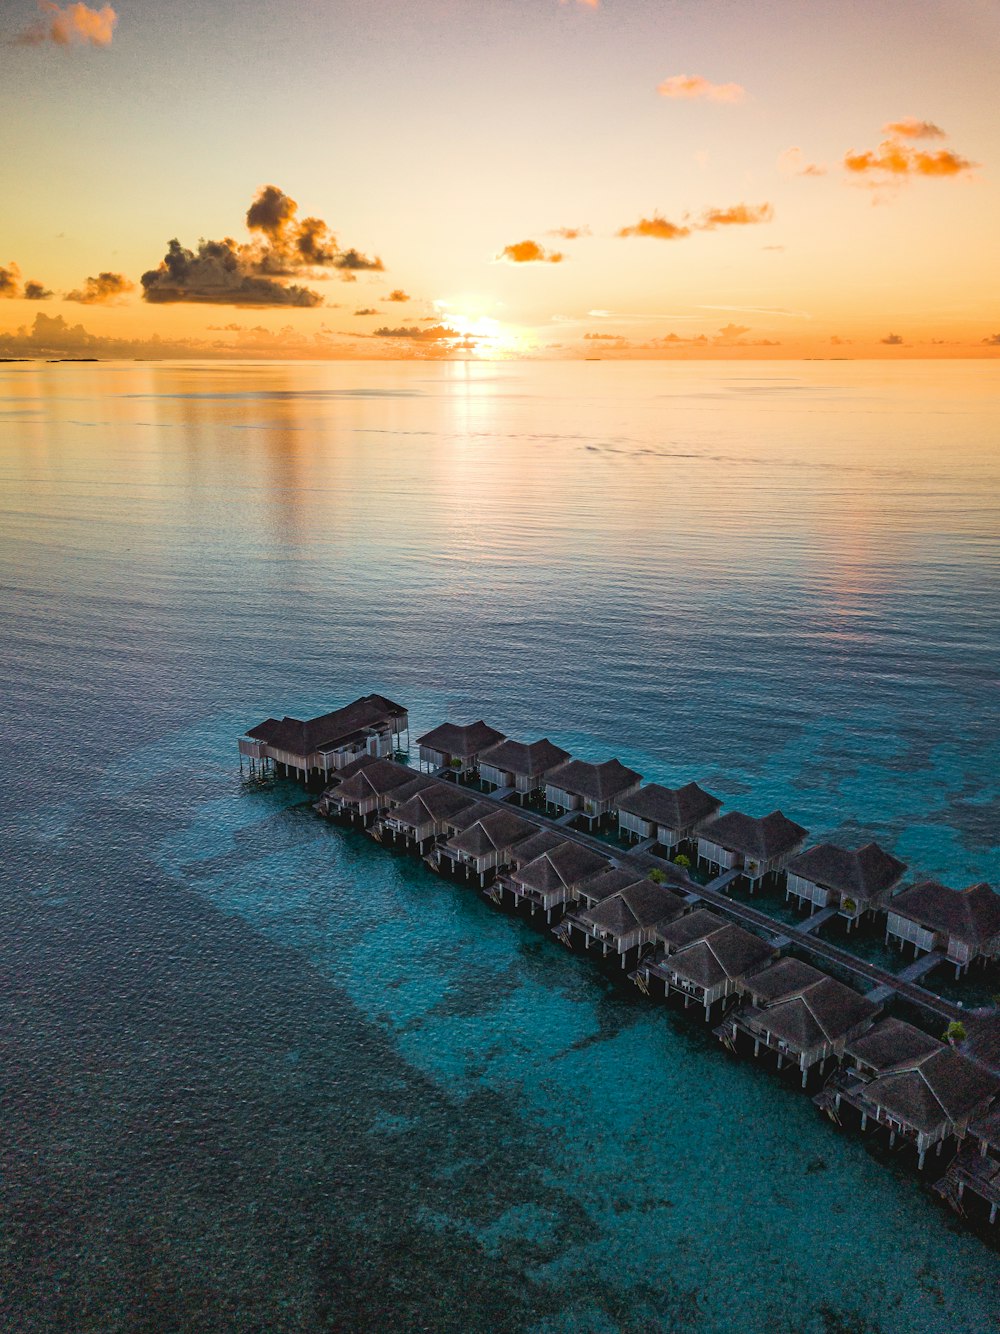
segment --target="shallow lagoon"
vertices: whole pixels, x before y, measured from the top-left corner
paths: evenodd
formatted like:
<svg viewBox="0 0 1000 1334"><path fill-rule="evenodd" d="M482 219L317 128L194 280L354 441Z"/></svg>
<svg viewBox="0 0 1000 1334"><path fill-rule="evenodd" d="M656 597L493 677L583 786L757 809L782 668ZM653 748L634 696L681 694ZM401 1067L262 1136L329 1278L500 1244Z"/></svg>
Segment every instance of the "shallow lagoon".
<svg viewBox="0 0 1000 1334"><path fill-rule="evenodd" d="M320 822L292 784L241 784L233 739L270 710L312 711L373 688L409 703L416 732L447 714L485 717L515 734L542 731L582 755L617 753L652 779L696 779L754 810L779 805L818 835L877 836L922 871L958 883L1000 877L997 825L998 460L992 436L1000 379L991 366L613 366L6 367L1 554L11 610L2 671L11 710L7 831L15 836L2 915L11 983L0 1000L9 1051L4 1293L14 1328L345 1329L984 1330L996 1321L997 1254L957 1227L912 1175L834 1131L789 1085L725 1054L696 1021L614 989L581 960L408 860Z"/></svg>

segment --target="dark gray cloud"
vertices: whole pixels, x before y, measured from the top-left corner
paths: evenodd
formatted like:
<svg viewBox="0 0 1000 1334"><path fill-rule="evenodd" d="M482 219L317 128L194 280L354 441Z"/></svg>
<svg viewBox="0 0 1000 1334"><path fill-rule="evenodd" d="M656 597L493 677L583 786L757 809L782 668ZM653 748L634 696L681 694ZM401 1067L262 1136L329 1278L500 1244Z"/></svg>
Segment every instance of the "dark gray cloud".
<svg viewBox="0 0 1000 1334"><path fill-rule="evenodd" d="M158 267L142 275L143 298L150 303L188 302L256 307L278 306L311 307L323 304L321 294L300 284L282 281L291 278L314 280L327 276L322 270L336 270L344 281L354 281L357 271L381 271L385 268L379 257L369 257L354 248L343 249L324 220L314 217L298 218L298 203L274 185L263 186L246 213L246 225L253 239L245 243L227 237L219 241L201 239L196 250L187 249L174 238Z"/></svg>
<svg viewBox="0 0 1000 1334"><path fill-rule="evenodd" d="M25 299L34 301L41 300L47 300L53 296L53 292L37 281L31 280L25 283L24 290L24 295Z"/></svg>
<svg viewBox="0 0 1000 1334"><path fill-rule="evenodd" d="M898 346L903 344L904 340L899 334L891 333L880 340L882 344L892 346Z"/></svg>
<svg viewBox="0 0 1000 1334"><path fill-rule="evenodd" d="M394 327L384 326L375 330L373 337L380 338L396 338L427 342L437 342L461 337L458 331L441 324L436 324L430 327L422 329L419 325Z"/></svg>

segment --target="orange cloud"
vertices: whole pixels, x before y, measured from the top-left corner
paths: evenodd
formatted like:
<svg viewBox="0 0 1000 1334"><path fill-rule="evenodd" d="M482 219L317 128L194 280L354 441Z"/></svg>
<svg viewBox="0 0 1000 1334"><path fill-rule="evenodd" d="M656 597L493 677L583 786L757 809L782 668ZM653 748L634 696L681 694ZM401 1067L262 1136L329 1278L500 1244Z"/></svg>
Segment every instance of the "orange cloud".
<svg viewBox="0 0 1000 1334"><path fill-rule="evenodd" d="M49 0L40 0L39 8L44 16L14 39L14 45L36 46L48 42L65 47L73 45L90 45L94 47L106 47L111 44L117 19L116 11L106 3L100 10L92 9L84 3L71 3L64 9Z"/></svg>
<svg viewBox="0 0 1000 1334"><path fill-rule="evenodd" d="M498 258L516 264L539 262L554 263L561 263L565 257L562 252L554 251L548 251L533 240L528 239L505 247Z"/></svg>
<svg viewBox="0 0 1000 1334"><path fill-rule="evenodd" d="M691 234L691 228L687 226L676 224L655 213L649 218L644 217L636 224L621 228L617 233L617 237L649 237L669 240L682 238Z"/></svg>
<svg viewBox="0 0 1000 1334"><path fill-rule="evenodd" d="M437 324L429 328L420 329L419 325L395 327L382 327L375 330L372 337L379 338L405 339L424 342L439 342L444 340L457 339L462 336L459 332L444 325Z"/></svg>
<svg viewBox="0 0 1000 1334"><path fill-rule="evenodd" d="M742 225L750 225L770 221L773 217L773 206L769 203L753 206L741 203L725 209L712 209L704 211L699 225L700 229L711 230L719 226Z"/></svg>
<svg viewBox="0 0 1000 1334"><path fill-rule="evenodd" d="M787 174L806 176L821 176L827 174L827 168L821 164L806 161L801 149L796 146L788 149L779 155L778 162L779 169Z"/></svg>
<svg viewBox="0 0 1000 1334"><path fill-rule="evenodd" d="M584 225L579 227L565 227L555 228L547 234L559 237L566 240L573 240L588 237L592 234L589 226Z"/></svg>
<svg viewBox="0 0 1000 1334"><path fill-rule="evenodd" d="M890 346L898 346L903 345L904 341L902 337L895 333L891 333L879 341L883 344Z"/></svg>
<svg viewBox="0 0 1000 1334"><path fill-rule="evenodd" d="M20 270L15 263L11 262L6 266L0 266L0 298L16 299L20 294Z"/></svg>
<svg viewBox="0 0 1000 1334"><path fill-rule="evenodd" d="M886 123L883 127L883 131L889 135L910 138L942 138L947 137L944 131L934 123L924 120L908 117L897 121Z"/></svg>
<svg viewBox="0 0 1000 1334"><path fill-rule="evenodd" d="M949 149L927 150L915 149L899 138L891 137L879 143L877 149L860 153L848 152L843 159L845 169L856 175L875 173L886 179L902 180L910 176L949 177L974 169L978 164ZM911 137L918 137L931 129L935 135L943 135L943 131L926 123L919 123L917 130L903 131ZM927 124L927 130L922 129Z"/></svg>
<svg viewBox="0 0 1000 1334"><path fill-rule="evenodd" d="M355 316L373 316L380 312L375 308L361 308L354 311Z"/></svg>
<svg viewBox="0 0 1000 1334"><path fill-rule="evenodd" d="M134 284L121 274L106 271L94 276L88 277L82 289L76 289L65 294L65 300L81 304L101 304L106 303L134 290Z"/></svg>
<svg viewBox="0 0 1000 1334"><path fill-rule="evenodd" d="M402 289L398 288L392 290L388 295L386 299L391 302L396 303L404 303L410 301L411 297Z"/></svg>
<svg viewBox="0 0 1000 1334"><path fill-rule="evenodd" d="M729 103L741 102L745 96L745 89L737 83L714 84L700 75L690 75L682 74L668 77L657 86L657 92L664 97L674 99L698 99Z"/></svg>

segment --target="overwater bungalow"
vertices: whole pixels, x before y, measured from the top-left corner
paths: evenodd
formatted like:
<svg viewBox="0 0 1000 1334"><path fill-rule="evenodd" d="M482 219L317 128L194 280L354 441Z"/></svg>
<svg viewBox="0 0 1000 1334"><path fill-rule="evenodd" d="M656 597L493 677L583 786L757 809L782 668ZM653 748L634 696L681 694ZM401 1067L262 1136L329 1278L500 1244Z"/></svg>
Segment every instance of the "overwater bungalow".
<svg viewBox="0 0 1000 1334"><path fill-rule="evenodd" d="M885 851L874 841L851 851L829 843L813 846L793 857L787 864L786 899L795 898L801 906L808 903L811 911L832 906L847 920L847 929L866 915L884 908L884 901L898 884L906 870L906 865Z"/></svg>
<svg viewBox="0 0 1000 1334"><path fill-rule="evenodd" d="M900 891L888 901L886 941L897 940L901 950L905 943L913 944L914 955L939 949L954 966L956 978L976 959L991 960L1000 958L1000 898L985 881L957 890L933 881L923 881Z"/></svg>
<svg viewBox="0 0 1000 1334"><path fill-rule="evenodd" d="M597 764L575 759L571 759L550 772L546 779L545 800L548 807L564 813L579 811L588 821L591 826L617 808L619 802L637 791L641 783L641 775L613 759Z"/></svg>
<svg viewBox="0 0 1000 1334"><path fill-rule="evenodd" d="M513 847L536 832L536 826L518 815L515 811L491 806L487 813L468 824L434 851L438 869L450 868L455 873L461 871L466 878L478 876L481 886L485 886L488 876L501 870L508 864ZM468 812L461 812L457 818L462 819Z"/></svg>
<svg viewBox="0 0 1000 1334"><path fill-rule="evenodd" d="M989 1222L994 1224L1000 1211L1000 1108L995 1107L969 1125L967 1134L945 1175L933 1188L960 1213L965 1214L964 1197L967 1190L989 1206Z"/></svg>
<svg viewBox="0 0 1000 1334"><path fill-rule="evenodd" d="M830 1055L839 1057L848 1043L870 1027L880 1008L848 987L792 957L786 957L745 979L749 1003L730 1013L715 1032L725 1044L736 1050L737 1037L741 1032L753 1040L755 1058L763 1047L776 1051L779 1070L787 1058L795 1062L801 1071L803 1088L813 1066L822 1066Z"/></svg>
<svg viewBox="0 0 1000 1334"><path fill-rule="evenodd" d="M808 831L788 818L778 809L763 817L753 817L740 812L730 812L712 819L698 832L697 864L709 866L718 872L737 869L749 884L751 894L768 876L779 877L790 859L800 850Z"/></svg>
<svg viewBox="0 0 1000 1334"><path fill-rule="evenodd" d="M764 967L777 953L777 946L705 909L696 910L657 927L653 940L662 948L641 962L633 979L647 993L659 982L665 995L672 991L684 996L685 1009L692 998L703 1006L707 1017L714 1003L726 997L744 993L748 976Z"/></svg>
<svg viewBox="0 0 1000 1334"><path fill-rule="evenodd" d="M326 777L365 755L377 758L391 757L400 746L402 736L408 733L408 714L405 708L378 694L369 694L343 707L308 721L286 716L281 720L270 718L249 729L238 741L239 753L253 764L274 765L279 776L296 776L303 780Z"/></svg>
<svg viewBox="0 0 1000 1334"><path fill-rule="evenodd" d="M515 869L524 865L565 842L567 837L560 829L538 828L532 835L514 845L510 853L510 866Z"/></svg>
<svg viewBox="0 0 1000 1334"><path fill-rule="evenodd" d="M441 724L417 739L419 763L435 770L446 768L460 778L473 777L478 771L478 762L480 753L504 739L504 734L489 726L482 719L466 725L459 725L448 722Z"/></svg>
<svg viewBox="0 0 1000 1334"><path fill-rule="evenodd" d="M324 793L317 807L324 815L348 818L357 823L367 824L376 815L387 808L391 793L412 781L416 776L410 767L389 760L378 760L360 768L351 776L329 787Z"/></svg>
<svg viewBox="0 0 1000 1334"><path fill-rule="evenodd" d="M609 894L592 906L581 906L565 916L557 931L564 942L570 945L581 943L586 951L594 945L600 946L602 957L618 955L623 969L636 962L642 949L652 941L657 930L689 910L689 904L677 894L648 879L636 879L630 884Z"/></svg>
<svg viewBox="0 0 1000 1334"><path fill-rule="evenodd" d="M936 1145L938 1154L949 1137L962 1138L970 1121L984 1112L1000 1088L1000 1081L956 1050L907 1023L892 1017L881 1020L868 1031L845 1045L843 1064L814 1101L839 1121L844 1103L859 1112L862 1131L871 1121L890 1130L890 1146L900 1137L914 1144L921 1170L928 1150Z"/></svg>
<svg viewBox="0 0 1000 1334"><path fill-rule="evenodd" d="M569 758L569 753L545 738L529 743L524 743L507 738L483 750L479 756L479 772L480 780L496 789L512 788L519 796L521 801L542 791L548 774Z"/></svg>
<svg viewBox="0 0 1000 1334"><path fill-rule="evenodd" d="M412 785L410 784L389 794L390 802L379 823L379 836L424 852L432 841L454 831L450 823L452 818L478 804L474 796L454 785L424 777L425 786L402 801L392 800Z"/></svg>
<svg viewBox="0 0 1000 1334"><path fill-rule="evenodd" d="M647 784L619 801L618 810L619 830L622 835L638 841L652 838L671 855L680 844L691 839L702 826L718 812L723 802L704 790L695 781L678 788L671 788L658 784Z"/></svg>
<svg viewBox="0 0 1000 1334"><path fill-rule="evenodd" d="M503 879L503 889L510 893L515 904L527 904L532 914L539 910L544 911L546 922L551 922L553 913L578 900L580 884L611 865L609 859L592 849L573 841L565 840L533 859L509 870Z"/></svg>

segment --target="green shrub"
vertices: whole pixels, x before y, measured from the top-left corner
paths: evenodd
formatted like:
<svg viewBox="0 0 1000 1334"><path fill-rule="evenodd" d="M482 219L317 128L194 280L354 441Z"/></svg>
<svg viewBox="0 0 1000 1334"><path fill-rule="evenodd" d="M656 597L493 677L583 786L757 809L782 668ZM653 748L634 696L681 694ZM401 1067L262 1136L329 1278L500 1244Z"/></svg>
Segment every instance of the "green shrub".
<svg viewBox="0 0 1000 1334"><path fill-rule="evenodd" d="M967 1035L967 1031L963 1023L959 1021L951 1021L948 1025L943 1036L945 1040L951 1043L955 1043L963 1041Z"/></svg>
<svg viewBox="0 0 1000 1334"><path fill-rule="evenodd" d="M662 884L666 879L665 873L657 867L649 871L648 878L656 884Z"/></svg>

